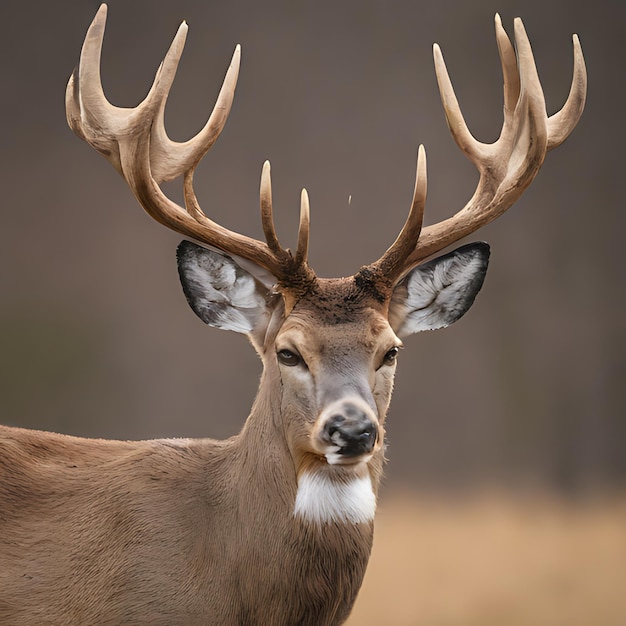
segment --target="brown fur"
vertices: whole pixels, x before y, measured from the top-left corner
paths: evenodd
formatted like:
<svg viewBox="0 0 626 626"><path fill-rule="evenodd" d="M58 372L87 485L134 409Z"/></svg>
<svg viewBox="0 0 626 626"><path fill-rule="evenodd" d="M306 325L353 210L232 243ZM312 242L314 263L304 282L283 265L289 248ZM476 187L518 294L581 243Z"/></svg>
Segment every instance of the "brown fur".
<svg viewBox="0 0 626 626"><path fill-rule="evenodd" d="M94 440L0 426L0 622L3 626L115 624L229 624L340 624L347 618L363 578L372 543L373 524L328 523L316 526L293 516L298 473L325 463L307 444L307 435L316 415L296 415L275 357L275 334L270 335L261 350L265 368L257 398L241 434L226 440L161 440L130 442ZM327 377L345 376L351 362L375 351L386 324L381 314L359 302L348 323L340 324L337 311L354 292L335 287L320 302L300 301L286 323L276 324L283 333L290 324L307 328L306 336L327 354L310 367ZM383 453L381 444L367 466L375 491L382 473ZM350 466L329 467L340 479L351 472ZM381 402L381 423L391 392L390 387ZM313 353L315 345L299 347Z"/></svg>

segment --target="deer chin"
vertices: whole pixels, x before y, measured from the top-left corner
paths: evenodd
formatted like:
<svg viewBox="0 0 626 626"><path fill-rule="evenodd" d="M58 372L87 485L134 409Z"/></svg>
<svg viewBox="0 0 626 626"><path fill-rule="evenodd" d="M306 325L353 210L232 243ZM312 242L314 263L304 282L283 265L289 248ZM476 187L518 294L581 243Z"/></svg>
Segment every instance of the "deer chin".
<svg viewBox="0 0 626 626"><path fill-rule="evenodd" d="M367 464L371 459L374 453L370 453L356 456L347 456L341 453L341 446L332 446L325 452L324 456L328 465L337 466L358 466Z"/></svg>

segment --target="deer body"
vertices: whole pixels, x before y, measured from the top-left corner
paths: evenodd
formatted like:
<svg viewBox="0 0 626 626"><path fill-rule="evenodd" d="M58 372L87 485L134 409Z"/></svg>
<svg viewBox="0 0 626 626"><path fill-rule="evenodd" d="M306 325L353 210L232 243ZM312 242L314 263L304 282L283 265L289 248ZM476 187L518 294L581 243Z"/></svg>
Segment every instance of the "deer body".
<svg viewBox="0 0 626 626"><path fill-rule="evenodd" d="M0 624L18 624L324 624L341 623L348 615L364 574L372 542L372 524L327 523L322 527L293 521L293 503L297 487L292 468L283 466L281 442L267 442L269 447L256 459L242 434L223 443L207 440L182 444L178 442L105 442L5 428L0 430L0 440L9 471L2 467L2 496L10 515L2 517L0 589Z"/></svg>
<svg viewBox="0 0 626 626"><path fill-rule="evenodd" d="M67 84L67 121L77 134L105 156L121 174L144 209L158 221L208 247L182 241L177 252L178 268L185 296L196 315L208 325L246 334L264 363L257 399L240 434L224 441L179 439L130 442L92 440L0 426L0 622L3 626L136 624L155 625L330 625L344 622L355 600L371 550L376 499L384 461L384 432L401 338L452 324L469 309L483 283L490 250L485 243L469 244L429 261L424 260L503 213L533 180L548 150L562 143L577 123L585 101L586 76L579 44L575 38L574 80L563 110L548 118L528 39L519 20L515 22L517 54L496 17L496 32L505 80L504 130L495 144L480 144L467 131L439 51L435 47L435 66L449 126L456 141L481 172L478 189L466 206L446 221L421 229L426 193L426 152L419 150L414 198L408 218L398 237L380 259L347 278L320 279L308 264L309 202L303 189L296 253L280 246L273 224L269 162L264 165L261 180L261 214L266 243L226 230L204 215L193 191L193 170L221 132L231 107L239 65L238 47L209 120L199 135L184 143L171 142L165 131L162 114L188 29L182 24L145 100L135 109L116 108L104 98L98 68L107 7L102 5L86 36L79 67ZM183 175L185 207L165 197L158 183Z"/></svg>

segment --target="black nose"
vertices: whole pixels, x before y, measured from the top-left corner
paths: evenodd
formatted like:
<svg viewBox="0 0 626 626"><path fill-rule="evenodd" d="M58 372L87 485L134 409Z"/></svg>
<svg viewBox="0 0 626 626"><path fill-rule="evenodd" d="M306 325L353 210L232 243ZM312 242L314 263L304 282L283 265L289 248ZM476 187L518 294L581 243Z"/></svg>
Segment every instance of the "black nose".
<svg viewBox="0 0 626 626"><path fill-rule="evenodd" d="M339 449L337 453L343 456L358 456L372 452L378 436L378 427L365 413L351 405L347 405L342 412L338 412L329 417L324 427L324 438L332 445L338 446Z"/></svg>

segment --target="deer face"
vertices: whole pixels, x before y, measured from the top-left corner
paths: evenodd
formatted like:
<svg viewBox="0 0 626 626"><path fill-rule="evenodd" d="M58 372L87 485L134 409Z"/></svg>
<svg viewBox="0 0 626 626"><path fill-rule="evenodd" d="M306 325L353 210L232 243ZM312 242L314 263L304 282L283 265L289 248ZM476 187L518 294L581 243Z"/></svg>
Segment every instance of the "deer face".
<svg viewBox="0 0 626 626"><path fill-rule="evenodd" d="M352 281L330 280L319 281L312 293L302 298L282 324L265 359L275 359L282 384L282 413L289 418L295 457L311 455L330 465L350 465L368 460L374 452L380 450L384 439L383 424L391 396L397 353L402 344L392 329L380 304L360 293Z"/></svg>
<svg viewBox="0 0 626 626"><path fill-rule="evenodd" d="M472 244L413 269L384 297L373 287L355 277L340 279L317 279L296 299L292 309L286 312L282 298L229 257L184 241L178 249L179 272L185 294L193 310L206 324L248 334L264 362L268 380L280 381L280 420L298 473L311 465L338 466L356 466L367 462L383 447L385 418L392 394L397 354L402 345L400 337L424 330L447 326L466 313L481 286L487 268L488 248L485 244Z"/></svg>

